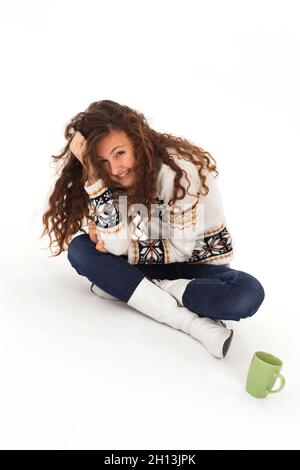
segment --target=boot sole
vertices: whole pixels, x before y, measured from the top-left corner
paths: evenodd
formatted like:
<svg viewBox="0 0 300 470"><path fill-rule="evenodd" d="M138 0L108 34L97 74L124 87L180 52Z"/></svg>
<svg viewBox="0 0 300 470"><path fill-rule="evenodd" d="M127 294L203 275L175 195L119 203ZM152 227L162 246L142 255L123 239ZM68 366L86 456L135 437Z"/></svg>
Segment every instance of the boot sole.
<svg viewBox="0 0 300 470"><path fill-rule="evenodd" d="M230 347L233 337L233 330L231 330L231 334L225 342L224 342L222 351L223 357L223 359L226 355Z"/></svg>

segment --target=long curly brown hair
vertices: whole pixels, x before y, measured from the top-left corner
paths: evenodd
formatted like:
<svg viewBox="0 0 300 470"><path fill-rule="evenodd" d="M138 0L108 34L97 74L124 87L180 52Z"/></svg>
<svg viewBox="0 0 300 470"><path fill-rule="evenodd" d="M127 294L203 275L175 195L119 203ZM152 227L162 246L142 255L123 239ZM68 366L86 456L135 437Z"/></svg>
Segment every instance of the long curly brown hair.
<svg viewBox="0 0 300 470"><path fill-rule="evenodd" d="M206 183L205 169L219 174L215 161L211 154L182 137L177 137L167 133L159 133L150 127L143 114L129 107L110 100L102 100L89 105L86 111L76 114L66 126L64 134L67 143L59 155L52 155L53 162L56 166L58 177L53 191L48 200L48 208L42 217L44 229L41 237L48 235L50 239L49 247L53 256L57 256L67 249L73 235L79 231L87 233L82 227L87 226L88 220L93 220L92 210L89 203L88 195L84 188L84 184L88 179L88 169L93 171L93 174L103 179L105 185L111 189L114 201L117 205L117 199L120 194L127 196L128 208L132 204L141 203L146 206L151 217L151 205L155 201L156 183L159 168L162 162L170 167L176 172L172 197L169 203L171 205L185 197L186 191L180 182L184 172L188 185L189 190L190 184L186 172L178 167L167 148L171 147L177 154L199 166L198 172L205 195L210 191ZM111 179L107 170L101 165L97 156L96 143L112 130L125 131L132 141L136 163L135 171L136 179L139 183L129 190L119 186ZM74 134L78 129L86 139L86 147L83 157L83 164L74 156L69 147ZM59 250L53 254L52 247L55 242ZM54 232L54 241L50 236ZM129 221L132 216L128 215Z"/></svg>

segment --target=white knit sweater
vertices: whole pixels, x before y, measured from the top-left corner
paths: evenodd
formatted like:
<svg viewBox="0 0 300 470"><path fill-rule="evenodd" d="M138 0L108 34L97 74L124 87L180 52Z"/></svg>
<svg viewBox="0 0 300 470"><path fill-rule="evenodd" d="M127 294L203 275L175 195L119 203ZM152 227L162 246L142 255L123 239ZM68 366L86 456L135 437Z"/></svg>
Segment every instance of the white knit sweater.
<svg viewBox="0 0 300 470"><path fill-rule="evenodd" d="M234 249L231 235L227 229L222 201L215 174L206 170L206 185L210 188L207 195L200 194L200 179L198 173L198 166L189 161L184 160L174 149L167 148L169 155L180 167L186 171L190 184L188 191L183 199L177 201L172 206L168 203L172 198L175 173L168 165L162 163L158 174L157 183L156 202L152 210L152 223L148 222L147 212L143 210L143 206L135 207L133 221L127 225L126 213L127 209L126 205L122 206L121 200L126 201L124 196L120 198L118 207L114 204L110 189L104 186L101 178L91 185L86 182L84 188L89 196L89 200L94 213L98 237L104 241L104 246L110 253L120 256L127 255L129 264L159 264L181 262L215 264L221 265L227 264L233 259ZM188 183L184 175L180 182L187 191Z"/></svg>

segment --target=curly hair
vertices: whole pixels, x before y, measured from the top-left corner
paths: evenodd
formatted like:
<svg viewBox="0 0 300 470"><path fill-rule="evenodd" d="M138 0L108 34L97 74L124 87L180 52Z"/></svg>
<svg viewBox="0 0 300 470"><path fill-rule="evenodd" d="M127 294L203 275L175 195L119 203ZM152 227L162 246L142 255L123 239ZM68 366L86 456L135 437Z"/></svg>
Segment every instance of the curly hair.
<svg viewBox="0 0 300 470"><path fill-rule="evenodd" d="M83 187L88 178L88 170L93 169L93 174L103 179L106 186L110 188L115 202L120 194L126 195L128 200L128 206L137 203L145 205L151 215L150 208L155 199L157 176L161 163L168 165L176 172L172 197L168 204L170 205L185 197L187 190L179 183L184 172L188 185L189 190L190 184L186 172L175 163L167 149L171 147L181 157L199 166L198 172L205 195L210 191L205 182L207 177L202 173L206 170L219 174L214 159L211 154L182 137L177 137L167 133L159 133L150 127L143 114L129 107L110 100L104 100L91 103L86 110L75 115L66 126L64 134L67 143L59 155L52 155L53 162L56 166L58 177L48 201L48 210L42 215L43 229L42 237L47 234L51 240L49 246L53 256L57 256L67 249L72 237L80 231L87 233L82 227L87 225L88 221L93 219L87 193ZM111 130L126 132L132 142L136 164L135 170L136 180L140 183L129 190L119 185L112 180L108 172L100 163L97 157L96 146L98 141L108 135ZM86 139L86 147L82 160L82 165L69 148L74 134L78 129ZM56 242L59 250L53 254L52 245ZM50 236L54 232L54 241ZM129 221L132 216L128 215ZM178 195L180 189L182 194Z"/></svg>

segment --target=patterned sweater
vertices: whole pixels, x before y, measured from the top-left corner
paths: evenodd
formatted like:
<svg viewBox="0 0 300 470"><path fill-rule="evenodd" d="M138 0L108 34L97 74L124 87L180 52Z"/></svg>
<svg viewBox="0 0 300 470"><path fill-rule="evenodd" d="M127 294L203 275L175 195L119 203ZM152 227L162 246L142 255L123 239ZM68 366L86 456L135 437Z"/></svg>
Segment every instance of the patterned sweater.
<svg viewBox="0 0 300 470"><path fill-rule="evenodd" d="M86 182L84 188L88 195L91 207L94 211L94 216L97 229L97 236L103 240L105 248L111 253L120 256L127 255L127 259L130 264L159 264L179 262L200 263L224 265L229 263L233 259L234 249L231 236L227 228L222 201L215 174L205 170L206 184L210 189L207 195L200 194L201 182L198 172L198 166L189 161L184 160L174 149L168 148L169 156L186 172L190 183L190 187L183 173L180 183L188 191L183 199L176 201L174 205L169 204L173 192L175 171L162 162L157 179L156 199L151 211L152 221L148 221L147 211L134 205L133 220L127 224L127 215L126 196L120 197L118 206L114 203L110 189L104 186L101 178L91 185ZM125 201L123 206L121 200Z"/></svg>

